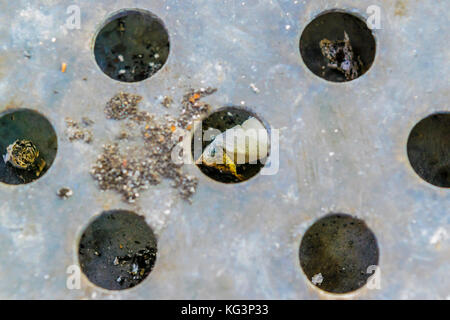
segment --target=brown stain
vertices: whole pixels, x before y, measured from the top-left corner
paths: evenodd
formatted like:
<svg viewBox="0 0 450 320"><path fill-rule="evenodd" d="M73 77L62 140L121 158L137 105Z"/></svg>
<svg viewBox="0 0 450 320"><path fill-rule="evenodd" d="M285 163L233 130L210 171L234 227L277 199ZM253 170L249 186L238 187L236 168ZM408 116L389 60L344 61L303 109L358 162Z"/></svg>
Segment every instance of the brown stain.
<svg viewBox="0 0 450 320"><path fill-rule="evenodd" d="M29 237L33 237L37 235L38 233L36 227L37 226L33 224L29 224L25 229L23 233L23 235Z"/></svg>
<svg viewBox="0 0 450 320"><path fill-rule="evenodd" d="M18 109L22 108L23 104L22 102L17 102L13 100L10 100L6 105L1 112L11 110Z"/></svg>
<svg viewBox="0 0 450 320"><path fill-rule="evenodd" d="M159 71L162 73L170 73L171 71L171 67L167 66L163 66L161 70Z"/></svg>
<svg viewBox="0 0 450 320"><path fill-rule="evenodd" d="M407 0L397 0L395 4L395 9L394 14L395 16L399 16L401 17L406 16L407 12Z"/></svg>

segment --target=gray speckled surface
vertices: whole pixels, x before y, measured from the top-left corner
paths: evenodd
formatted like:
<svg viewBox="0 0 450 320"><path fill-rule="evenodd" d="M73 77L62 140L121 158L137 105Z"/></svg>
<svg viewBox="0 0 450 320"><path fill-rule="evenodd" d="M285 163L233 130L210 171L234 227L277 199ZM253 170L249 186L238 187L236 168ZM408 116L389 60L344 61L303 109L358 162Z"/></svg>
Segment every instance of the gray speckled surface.
<svg viewBox="0 0 450 320"><path fill-rule="evenodd" d="M0 3L0 110L12 105L39 110L53 123L58 136L58 154L52 167L40 180L25 186L0 185L0 298L120 299L237 298L310 299L331 297L311 287L299 266L298 251L302 235L315 220L332 211L352 214L364 220L377 237L380 250L381 290L359 290L350 297L372 299L450 298L450 190L431 186L419 178L410 166L406 152L406 143L410 130L422 118L437 111L449 111L449 58L448 1L387 0L353 1L346 0L324 1L264 0L230 1L215 0L177 1L122 0L114 1L19 0ZM280 171L274 176L259 176L238 185L219 184L202 175L196 167L187 167L201 180L191 205L178 199L167 183L150 189L135 206L126 205L112 192L100 192L88 172L103 144L109 142L120 128L116 122L104 120L104 104L121 89L144 96L141 109L156 113L166 112L157 99L160 95L170 95L178 102L188 87L214 86L220 90L205 100L217 107L228 104L248 106L273 127L280 129ZM158 236L158 258L154 270L142 284L130 290L112 293L99 289L83 278L81 290L67 290L65 269L76 262L77 241L83 229L93 217L106 209L130 209L144 215ZM366 8L373 4L381 6L382 30L376 30L377 54L371 69L364 76L345 84L327 82L313 75L302 62L298 48L301 31L316 15L325 10L339 8L367 16ZM92 51L93 38L98 28L111 13L126 7L150 10L164 21L171 38L171 51L166 65L152 78L133 84L116 83L97 68ZM66 116L76 119L87 116L94 120L94 143L69 143L64 134ZM66 8L73 4L79 5L82 13L81 30L65 30ZM55 194L61 186L70 186L75 194L67 201L60 201ZM68 64L66 73L59 72L62 61ZM250 86L252 82L261 90L257 95ZM25 49L33 56L29 59L23 56Z"/></svg>

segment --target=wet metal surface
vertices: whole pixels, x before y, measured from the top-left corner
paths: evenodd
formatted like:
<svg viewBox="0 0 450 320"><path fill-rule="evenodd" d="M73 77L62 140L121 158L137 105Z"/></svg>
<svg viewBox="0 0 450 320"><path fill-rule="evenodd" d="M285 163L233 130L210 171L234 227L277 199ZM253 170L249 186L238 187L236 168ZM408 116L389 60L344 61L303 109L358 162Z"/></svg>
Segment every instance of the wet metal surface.
<svg viewBox="0 0 450 320"><path fill-rule="evenodd" d="M53 124L58 138L58 154L53 164L43 177L30 184L15 186L0 183L0 298L114 299L227 298L318 299L327 296L312 287L301 269L298 257L300 242L307 229L316 221L331 212L347 213L363 220L377 238L381 276L381 290L360 289L351 297L369 299L450 298L450 198L449 189L436 187L422 180L410 166L406 146L411 129L422 119L433 113L450 110L448 95L449 72L448 1L380 0L296 1L292 0L214 1L209 0L183 1L124 0L114 1L19 0L0 3L0 107L2 112L12 105L39 111ZM104 106L119 90L143 96L140 109L157 114L177 114L182 97L188 88L215 87L218 92L204 99L217 109L225 105L248 106L273 128L280 129L280 166L277 175L259 175L240 184L222 184L207 177L193 164L185 169L199 178L198 189L190 204L180 199L167 182L147 190L134 205L127 204L113 191L100 192L89 172L104 144L110 143L123 129L117 122L105 119ZM158 259L152 272L142 283L128 290L109 292L92 285L83 274L80 289L69 290L66 285L68 266L77 264L78 241L83 231L94 216L111 209L128 209L144 216L158 238ZM299 51L300 36L304 28L321 12L337 8L368 18L367 7L377 4L381 10L381 29L374 31L377 48L374 63L364 75L350 82L333 83L316 76L304 64ZM109 78L98 67L93 52L94 37L111 13L130 7L151 11L163 21L169 33L171 49L167 63L149 79L134 83L122 83ZM79 120L83 115L92 119L93 141L89 144L79 141L70 142L65 135L65 117ZM66 28L67 8L75 2L81 11L81 29ZM63 187L71 188L73 195L64 201L56 193ZM164 96L170 96L174 102L169 109L160 104ZM65 72L61 72L62 62L67 64Z"/></svg>

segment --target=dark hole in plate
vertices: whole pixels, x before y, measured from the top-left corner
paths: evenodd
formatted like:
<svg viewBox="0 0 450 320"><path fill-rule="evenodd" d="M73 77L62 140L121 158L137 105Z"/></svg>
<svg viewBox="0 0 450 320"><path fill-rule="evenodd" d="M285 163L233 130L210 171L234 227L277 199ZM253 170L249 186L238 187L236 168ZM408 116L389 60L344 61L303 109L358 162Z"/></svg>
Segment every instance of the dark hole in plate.
<svg viewBox="0 0 450 320"><path fill-rule="evenodd" d="M367 268L378 265L379 257L379 252L376 237L363 221L346 214L330 214L316 221L306 232L301 242L299 254L301 267L309 280L319 288L325 291L333 293L347 293L358 289L364 286L371 275L375 271ZM322 281L318 280L322 277Z"/></svg>
<svg viewBox="0 0 450 320"><path fill-rule="evenodd" d="M194 161L200 157L201 153L195 152L194 148L197 140L197 144L202 146L202 153L213 140L206 139L204 133L209 129L216 129L223 132L238 125L242 125L247 120L251 117L254 117L264 125L263 123L256 115L249 111L238 107L225 107L212 113L204 119L202 121L202 126L199 126L193 136L191 150ZM238 183L248 180L258 174L265 164L258 159L256 163L250 163L236 164L236 172L244 178L241 180L231 173L209 166L202 164L196 164L202 172L209 177L217 181L224 183ZM200 129L203 133L199 133Z"/></svg>
<svg viewBox="0 0 450 320"><path fill-rule="evenodd" d="M301 36L300 43L300 52L305 64L315 75L332 82L340 82L351 81L346 78L344 73L328 66L329 61L322 53L320 45L321 40L326 39L333 41L344 40L344 32L347 32L354 55L355 61L359 56L362 63L361 67L356 78L364 74L371 66L375 58L376 46L375 39L371 31L363 20L353 14L336 11L323 13L310 22L305 28ZM342 57L338 53L336 59L341 62Z"/></svg>
<svg viewBox="0 0 450 320"><path fill-rule="evenodd" d="M97 35L95 40L94 53L97 64L104 73L113 79L124 82L136 82L141 81L150 77L163 67L168 58L170 46L168 33L162 21L154 15L149 12L141 10L124 10L109 19Z"/></svg>
<svg viewBox="0 0 450 320"><path fill-rule="evenodd" d="M52 165L56 156L57 150L57 137L53 127L46 117L35 111L27 109L11 109L1 114L0 119L0 150L1 154L0 161L0 181L7 184L13 185L26 184L41 178ZM34 162L26 170L12 165L10 161L5 162L8 147L18 140L30 141L39 152L39 156L35 158ZM21 154L26 155L26 150ZM22 156L16 156L20 159Z"/></svg>
<svg viewBox="0 0 450 320"><path fill-rule="evenodd" d="M152 270L156 261L157 245L157 240L152 230L145 221L144 217L138 215L132 212L123 210L105 211L88 225L80 239L78 256L81 269L91 282L105 289L112 290L122 290L136 286L146 278Z"/></svg>
<svg viewBox="0 0 450 320"><path fill-rule="evenodd" d="M438 113L429 116L417 123L412 130L409 136L407 144L407 151L409 160L416 173L423 179L429 183L439 187L450 188L450 113Z"/></svg>

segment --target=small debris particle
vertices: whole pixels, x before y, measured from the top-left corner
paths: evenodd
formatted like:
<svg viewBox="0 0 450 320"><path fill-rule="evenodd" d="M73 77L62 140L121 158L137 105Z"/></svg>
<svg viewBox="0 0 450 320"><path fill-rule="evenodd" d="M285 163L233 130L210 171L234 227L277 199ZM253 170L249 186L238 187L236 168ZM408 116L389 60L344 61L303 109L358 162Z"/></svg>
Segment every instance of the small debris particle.
<svg viewBox="0 0 450 320"><path fill-rule="evenodd" d="M450 236L447 231L443 227L439 227L432 236L429 241L429 243L435 245L439 243L444 240L447 240Z"/></svg>
<svg viewBox="0 0 450 320"><path fill-rule="evenodd" d="M85 117L82 120L82 124L83 122L84 128L80 123L68 117L65 119L66 125L66 129L65 133L71 143L72 142L78 140L80 140L86 143L91 143L93 139L93 135L91 131L88 129L84 127L89 126L92 125L93 121Z"/></svg>
<svg viewBox="0 0 450 320"><path fill-rule="evenodd" d="M135 253L130 252L123 256L118 256L114 258L113 265L116 266L127 266L128 269L127 274L119 276L116 281L122 284L126 281L134 284L138 283L146 277L151 271L153 266L156 259L156 249L146 246L144 249L140 250Z"/></svg>
<svg viewBox="0 0 450 320"><path fill-rule="evenodd" d="M327 39L322 39L319 44L323 55L328 62L327 66L332 69L335 69L341 72L345 75L346 80L352 80L357 78L362 72L363 64L359 56L356 58L353 51L348 34L344 30L344 40L331 41Z"/></svg>
<svg viewBox="0 0 450 320"><path fill-rule="evenodd" d="M60 197L62 199L66 199L70 198L73 194L73 192L70 188L66 187L62 187L64 188L59 189L57 193L58 197Z"/></svg>
<svg viewBox="0 0 450 320"><path fill-rule="evenodd" d="M173 102L173 99L171 97L167 96L166 95L161 103L164 107L169 108Z"/></svg>
<svg viewBox="0 0 450 320"><path fill-rule="evenodd" d="M260 92L259 87L258 89L254 83L252 83L251 82L250 87L255 93L259 93Z"/></svg>
<svg viewBox="0 0 450 320"><path fill-rule="evenodd" d="M395 16L405 16L407 13L407 8L404 1L402 0L397 0L395 4L395 10L394 12Z"/></svg>
<svg viewBox="0 0 450 320"><path fill-rule="evenodd" d="M138 104L141 102L142 98L141 96L133 94L120 92L120 93L114 96L107 104L105 108L105 114L108 119L121 120L125 119L132 116L137 116L138 112Z"/></svg>
<svg viewBox="0 0 450 320"><path fill-rule="evenodd" d="M29 52L25 50L23 53L24 57L28 59L31 59L32 56L30 52L29 54Z"/></svg>
<svg viewBox="0 0 450 320"><path fill-rule="evenodd" d="M87 117L82 117L81 120L83 125L86 127L93 125L95 122Z"/></svg>
<svg viewBox="0 0 450 320"><path fill-rule="evenodd" d="M189 98L189 102L193 103L192 104L196 102L196 101L200 99L201 95L199 93L195 93L190 97Z"/></svg>
<svg viewBox="0 0 450 320"><path fill-rule="evenodd" d="M67 68L67 64L66 63L62 63L61 68L61 72L64 73L65 73Z"/></svg>
<svg viewBox="0 0 450 320"><path fill-rule="evenodd" d="M125 131L121 131L117 138L118 140L122 140L130 138L129 137L129 133Z"/></svg>
<svg viewBox="0 0 450 320"><path fill-rule="evenodd" d="M183 97L182 104L182 108L181 113L178 119L178 127L184 129L195 120L204 115L208 113L211 108L209 104L201 101L201 98L205 97L214 93L218 90L216 88L203 88L199 90L191 90Z"/></svg>
<svg viewBox="0 0 450 320"><path fill-rule="evenodd" d="M317 273L319 274L314 275L311 280L314 285L318 285L322 284L322 283L324 279L321 273Z"/></svg>

